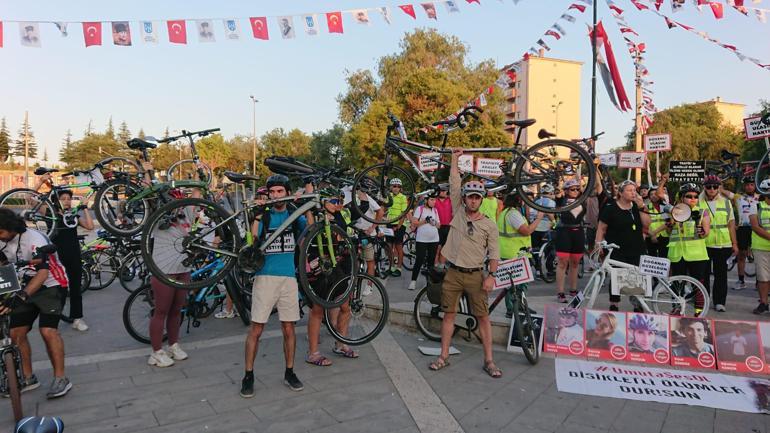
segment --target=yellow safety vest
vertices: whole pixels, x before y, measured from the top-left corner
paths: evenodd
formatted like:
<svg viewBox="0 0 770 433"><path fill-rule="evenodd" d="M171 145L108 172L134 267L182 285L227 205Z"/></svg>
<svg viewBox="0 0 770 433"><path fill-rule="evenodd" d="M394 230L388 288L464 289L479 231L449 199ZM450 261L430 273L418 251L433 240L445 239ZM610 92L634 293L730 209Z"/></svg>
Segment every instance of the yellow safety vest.
<svg viewBox="0 0 770 433"><path fill-rule="evenodd" d="M497 218L497 222L499 237L500 257L504 259L508 259L517 257L519 252L522 248L531 248L531 237L528 235L523 235L518 232L518 227L511 227L507 220L508 213L512 211L520 215L522 214L517 210L512 208L506 208Z"/></svg>
<svg viewBox="0 0 770 433"><path fill-rule="evenodd" d="M665 225L665 221L664 214L655 209L654 205L650 201L647 206L651 222L649 228L649 233L653 233L660 227ZM658 233L657 237L669 237L668 231L664 230Z"/></svg>
<svg viewBox="0 0 770 433"><path fill-rule="evenodd" d="M497 198L493 197L484 197L480 206L479 211L480 212L489 218L494 222L497 218L498 202Z"/></svg>
<svg viewBox="0 0 770 433"><path fill-rule="evenodd" d="M706 247L705 239L697 236L696 231L695 222L691 220L681 223L675 223L671 233L668 248L668 259L672 262L678 262L683 259L688 262L709 260L709 258ZM697 205L693 210L700 210L703 216L703 210Z"/></svg>
<svg viewBox="0 0 770 433"><path fill-rule="evenodd" d="M763 201L757 202L757 217L759 225L766 230L770 231L770 205L768 205ZM766 251L770 251L770 241L760 236L752 231L752 242L751 247L753 250Z"/></svg>
<svg viewBox="0 0 770 433"><path fill-rule="evenodd" d="M710 217L710 230L709 234L705 239L706 246L714 248L731 247L732 243L728 226L729 217L732 211L732 207L729 201L724 198L718 198L716 201L717 204L715 209L710 209L709 204L705 201L701 200L699 204L701 208L708 210Z"/></svg>

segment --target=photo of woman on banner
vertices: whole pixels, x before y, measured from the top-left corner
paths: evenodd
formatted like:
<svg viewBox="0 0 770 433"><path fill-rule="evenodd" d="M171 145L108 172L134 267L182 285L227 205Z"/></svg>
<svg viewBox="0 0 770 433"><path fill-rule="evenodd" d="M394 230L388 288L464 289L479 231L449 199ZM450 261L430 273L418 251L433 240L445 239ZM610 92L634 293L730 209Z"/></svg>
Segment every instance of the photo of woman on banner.
<svg viewBox="0 0 770 433"><path fill-rule="evenodd" d="M626 342L626 334L624 325L625 321L625 313L597 311L590 310L586 312L586 334L585 332L586 347L589 349L610 350L612 346L619 345L624 346Z"/></svg>
<svg viewBox="0 0 770 433"><path fill-rule="evenodd" d="M703 353L715 355L715 350L713 344L713 330L710 321L706 319L681 317L683 318L672 318L672 324L671 351L672 356L686 358L697 358Z"/></svg>

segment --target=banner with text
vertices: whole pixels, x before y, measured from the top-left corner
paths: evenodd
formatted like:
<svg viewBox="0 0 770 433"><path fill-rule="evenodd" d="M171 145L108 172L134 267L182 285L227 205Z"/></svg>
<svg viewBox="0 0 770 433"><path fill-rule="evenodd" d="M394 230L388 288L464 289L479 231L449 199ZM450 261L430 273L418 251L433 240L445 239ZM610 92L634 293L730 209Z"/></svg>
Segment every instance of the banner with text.
<svg viewBox="0 0 770 433"><path fill-rule="evenodd" d="M670 151L672 147L671 142L671 134L666 133L664 134L648 134L644 135L644 147L645 151L649 152L653 152Z"/></svg>

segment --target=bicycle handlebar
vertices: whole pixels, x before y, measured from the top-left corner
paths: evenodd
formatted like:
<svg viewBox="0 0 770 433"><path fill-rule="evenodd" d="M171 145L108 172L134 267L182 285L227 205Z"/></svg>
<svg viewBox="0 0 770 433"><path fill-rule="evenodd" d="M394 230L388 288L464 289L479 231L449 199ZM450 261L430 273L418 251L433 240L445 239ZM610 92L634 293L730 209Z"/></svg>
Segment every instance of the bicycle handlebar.
<svg viewBox="0 0 770 433"><path fill-rule="evenodd" d="M182 130L182 134L176 136L172 136L158 140L158 143L166 143L171 142L184 137L191 137L193 136L204 137L212 133L221 131L219 127L210 129L192 132L184 130Z"/></svg>
<svg viewBox="0 0 770 433"><path fill-rule="evenodd" d="M464 128L467 124L466 116L471 117L476 120L480 119L477 114L473 111L477 111L483 114L483 109L477 106L469 106L465 108L452 119L444 120L440 120L433 123L432 126L445 126L456 125L461 128Z"/></svg>
<svg viewBox="0 0 770 433"><path fill-rule="evenodd" d="M578 143L586 143L590 141L595 141L601 136L606 133L603 131L594 135L594 136L577 139L574 139L573 142Z"/></svg>

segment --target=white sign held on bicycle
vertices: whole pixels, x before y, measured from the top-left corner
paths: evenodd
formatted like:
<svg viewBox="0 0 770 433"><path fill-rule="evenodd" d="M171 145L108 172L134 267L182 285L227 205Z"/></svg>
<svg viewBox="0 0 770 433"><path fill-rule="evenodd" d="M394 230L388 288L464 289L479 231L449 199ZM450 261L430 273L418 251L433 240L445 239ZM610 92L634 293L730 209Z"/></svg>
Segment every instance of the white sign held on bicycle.
<svg viewBox="0 0 770 433"><path fill-rule="evenodd" d="M640 274L660 278L667 279L669 275L670 265L670 259L646 255L642 255L640 259Z"/></svg>
<svg viewBox="0 0 770 433"><path fill-rule="evenodd" d="M612 295L632 295L652 297L652 280L650 276L641 274L637 269L629 268L612 268L610 272L611 285L610 286Z"/></svg>
<svg viewBox="0 0 770 433"><path fill-rule="evenodd" d="M602 154L598 155L601 164L602 164L608 167L613 167L617 166L617 154L615 153L610 153L606 154Z"/></svg>
<svg viewBox="0 0 770 433"><path fill-rule="evenodd" d="M644 134L644 148L646 152L653 152L670 151L672 148L671 141L671 134L667 133L661 134Z"/></svg>
<svg viewBox="0 0 770 433"><path fill-rule="evenodd" d="M618 168L645 168L646 154L643 152L620 152L618 160Z"/></svg>
<svg viewBox="0 0 770 433"><path fill-rule="evenodd" d="M500 166L503 162L503 159L483 158L478 158L476 164L476 173L480 175L487 176L497 177L502 176L503 172Z"/></svg>
<svg viewBox="0 0 770 433"><path fill-rule="evenodd" d="M517 258L506 260L499 263L497 272L495 274L495 289L501 289L511 287L512 284L517 285L534 281L534 278L528 257L523 257Z"/></svg>
<svg viewBox="0 0 770 433"><path fill-rule="evenodd" d="M428 172L437 170L439 167L439 163L436 161L441 159L441 154L434 152L422 152L418 160L418 167L420 171L428 171Z"/></svg>
<svg viewBox="0 0 770 433"><path fill-rule="evenodd" d="M458 169L463 173L468 173L473 172L474 164L474 156L469 154L464 154L459 156L458 161Z"/></svg>

